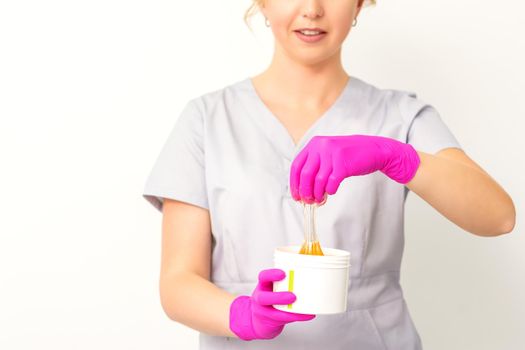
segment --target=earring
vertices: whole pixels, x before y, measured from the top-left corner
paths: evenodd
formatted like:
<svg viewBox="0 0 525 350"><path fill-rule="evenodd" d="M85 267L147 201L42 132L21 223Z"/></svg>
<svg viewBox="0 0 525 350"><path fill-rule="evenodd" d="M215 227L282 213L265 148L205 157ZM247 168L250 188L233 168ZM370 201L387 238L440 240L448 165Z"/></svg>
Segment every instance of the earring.
<svg viewBox="0 0 525 350"><path fill-rule="evenodd" d="M265 25L268 27L270 27L270 25L267 18L265 16Z"/></svg>
<svg viewBox="0 0 525 350"><path fill-rule="evenodd" d="M354 22L353 22L352 26L355 27L357 23L357 18L354 18Z"/></svg>

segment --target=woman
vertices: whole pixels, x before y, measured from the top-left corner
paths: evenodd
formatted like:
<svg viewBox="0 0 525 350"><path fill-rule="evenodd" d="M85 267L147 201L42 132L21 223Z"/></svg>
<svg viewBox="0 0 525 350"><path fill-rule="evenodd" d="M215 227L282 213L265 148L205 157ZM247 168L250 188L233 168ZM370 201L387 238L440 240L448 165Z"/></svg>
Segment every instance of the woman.
<svg viewBox="0 0 525 350"><path fill-rule="evenodd" d="M193 99L187 103L163 148L147 180L143 196L163 213L160 291L162 306L170 318L200 331L200 349L422 349L421 340L410 316L399 281L403 246L403 219L405 199L410 189L456 224L473 234L491 236L511 232L516 216L512 200L492 178L466 155L435 109L407 91L380 89L344 71L341 62L341 47L363 5L363 0L267 0L253 2L260 9L275 37L275 52L270 66L263 73ZM299 315L277 310L271 305L292 303L295 297L291 292L272 292L272 283L285 277L284 271L272 268L274 247L303 243L302 203L323 202L328 194L328 201L319 209L318 230L322 245L351 251L351 265L347 312L335 315Z"/></svg>

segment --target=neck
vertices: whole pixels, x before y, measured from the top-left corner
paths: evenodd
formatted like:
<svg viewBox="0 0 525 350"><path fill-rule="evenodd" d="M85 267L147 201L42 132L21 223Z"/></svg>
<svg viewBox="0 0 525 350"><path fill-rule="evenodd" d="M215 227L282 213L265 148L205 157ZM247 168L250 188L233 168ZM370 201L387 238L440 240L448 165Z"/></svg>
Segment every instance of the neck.
<svg viewBox="0 0 525 350"><path fill-rule="evenodd" d="M276 48L274 56L268 69L253 79L261 85L261 88L271 90L271 94L284 105L300 108L321 108L327 104L331 103L339 94L347 83L349 76L342 67L341 60L340 50L329 58L323 61L316 62L304 63L304 59L300 61L280 52L283 51Z"/></svg>

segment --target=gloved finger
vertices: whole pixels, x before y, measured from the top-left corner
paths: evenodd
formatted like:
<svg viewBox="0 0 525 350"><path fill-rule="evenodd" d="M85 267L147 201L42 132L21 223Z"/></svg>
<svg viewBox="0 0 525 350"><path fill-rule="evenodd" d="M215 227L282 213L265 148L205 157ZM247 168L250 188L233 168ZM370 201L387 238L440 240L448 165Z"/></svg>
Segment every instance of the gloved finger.
<svg viewBox="0 0 525 350"><path fill-rule="evenodd" d="M269 291L273 291L273 283L274 281L278 281L283 279L286 277L286 273L284 271L280 269L273 268L271 269L266 269L261 271L258 276L259 282L259 286L261 290Z"/></svg>
<svg viewBox="0 0 525 350"><path fill-rule="evenodd" d="M272 306L262 306L260 305L255 307L256 312L259 316L264 318L269 319L283 323L288 323L298 321L306 321L311 320L316 317L316 315L304 314L300 314L287 312L277 309Z"/></svg>
<svg viewBox="0 0 525 350"><path fill-rule="evenodd" d="M299 194L302 200L309 204L313 203L314 197L313 191L315 178L319 169L320 163L319 154L316 152L309 152L306 162L301 171L300 177L299 190Z"/></svg>
<svg viewBox="0 0 525 350"><path fill-rule="evenodd" d="M285 291L281 292L276 292L260 290L254 293L253 298L255 302L261 305L287 305L292 303L297 299L294 293Z"/></svg>
<svg viewBox="0 0 525 350"><path fill-rule="evenodd" d="M303 148L303 149L296 157L293 161L291 166L290 175L290 191L293 198L297 201L301 200L299 193L299 187L300 177L301 171L306 161L308 154L307 148Z"/></svg>
<svg viewBox="0 0 525 350"><path fill-rule="evenodd" d="M329 176L332 171L332 164L331 155L328 153L324 154L321 154L320 161L320 168L315 178L314 185L314 198L317 203L322 203L326 199L326 195L325 191Z"/></svg>
<svg viewBox="0 0 525 350"><path fill-rule="evenodd" d="M334 157L332 164L332 172L329 176L326 186L326 192L331 195L336 193L340 184L346 177L346 170L343 163Z"/></svg>

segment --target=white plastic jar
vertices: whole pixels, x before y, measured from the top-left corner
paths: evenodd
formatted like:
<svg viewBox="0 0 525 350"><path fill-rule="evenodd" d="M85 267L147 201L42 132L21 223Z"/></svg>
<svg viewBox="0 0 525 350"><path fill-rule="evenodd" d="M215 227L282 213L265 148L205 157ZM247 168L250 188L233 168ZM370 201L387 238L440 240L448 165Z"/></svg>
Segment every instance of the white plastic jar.
<svg viewBox="0 0 525 350"><path fill-rule="evenodd" d="M322 247L324 256L299 254L301 246L287 246L274 249L274 267L282 270L287 274L284 279L273 283L273 292L288 291L293 292L297 298L294 303L287 305L272 305L277 309L289 312L311 314L332 314L345 312L347 308L347 303L350 261L350 252L343 250Z"/></svg>

